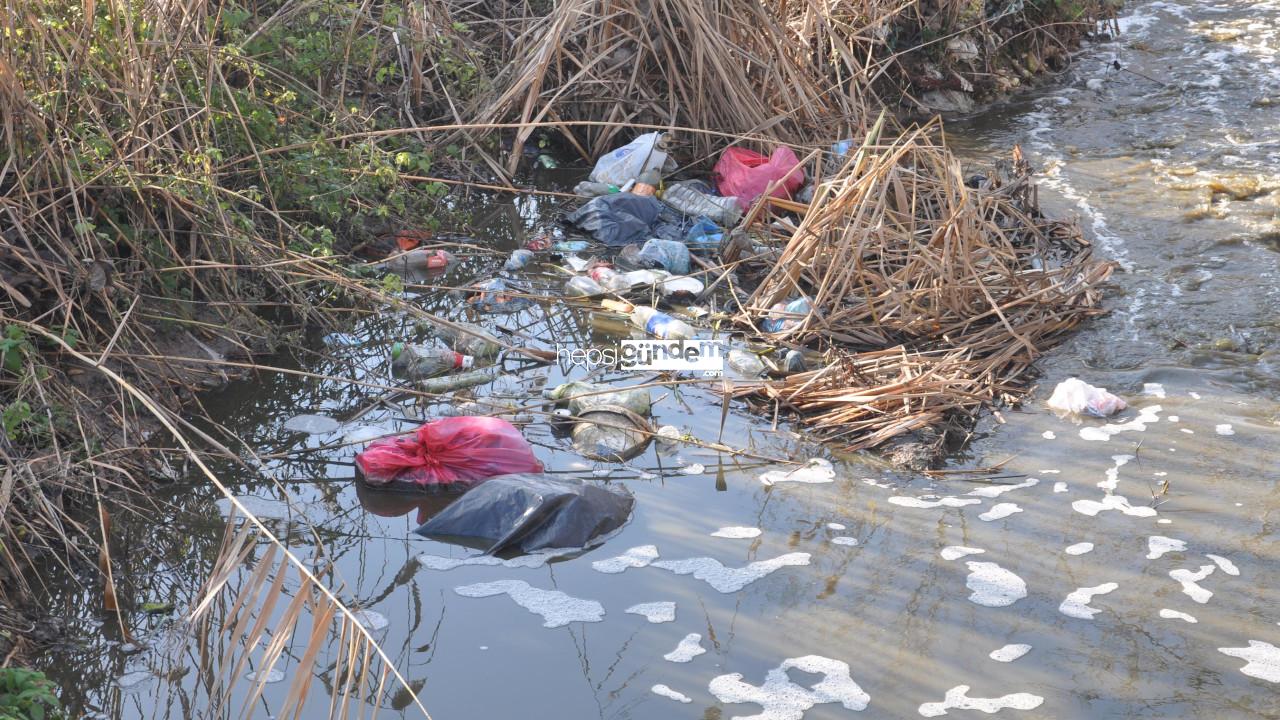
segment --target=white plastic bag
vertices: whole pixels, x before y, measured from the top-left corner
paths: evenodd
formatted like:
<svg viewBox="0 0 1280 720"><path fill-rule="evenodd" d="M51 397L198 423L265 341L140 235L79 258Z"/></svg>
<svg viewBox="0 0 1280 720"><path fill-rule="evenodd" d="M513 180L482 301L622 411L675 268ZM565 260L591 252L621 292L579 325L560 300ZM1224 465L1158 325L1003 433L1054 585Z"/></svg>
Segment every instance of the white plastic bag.
<svg viewBox="0 0 1280 720"><path fill-rule="evenodd" d="M590 176L590 181L608 184L621 187L629 181L636 180L645 170L653 170L661 173L673 171L676 165L661 148L662 133L654 132L641 135L626 145L610 152L599 158Z"/></svg>
<svg viewBox="0 0 1280 720"><path fill-rule="evenodd" d="M1071 378L1058 384L1048 402L1050 408L1062 414L1086 414L1098 417L1108 417L1126 408L1125 401L1102 388L1095 387L1076 378Z"/></svg>

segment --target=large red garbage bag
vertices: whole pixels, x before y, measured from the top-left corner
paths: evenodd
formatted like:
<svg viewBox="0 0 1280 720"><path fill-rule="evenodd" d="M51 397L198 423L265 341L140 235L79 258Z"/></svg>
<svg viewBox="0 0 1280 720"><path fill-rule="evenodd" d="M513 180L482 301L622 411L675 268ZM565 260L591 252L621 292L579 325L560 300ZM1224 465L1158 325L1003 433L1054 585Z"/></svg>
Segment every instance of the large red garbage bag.
<svg viewBox="0 0 1280 720"><path fill-rule="evenodd" d="M789 147L782 146L774 150L771 156L767 157L751 150L738 147L727 148L715 166L714 171L718 190L722 196L736 196L739 206L745 211L767 189L770 183L785 178L773 192L771 196L788 199L804 184L804 172L799 167L799 159Z"/></svg>
<svg viewBox="0 0 1280 720"><path fill-rule="evenodd" d="M374 441L354 459L365 482L375 485L385 485L394 481L428 486L455 483L473 483L498 475L542 471L542 466L517 428L501 418L467 416L446 418L426 423L413 434Z"/></svg>

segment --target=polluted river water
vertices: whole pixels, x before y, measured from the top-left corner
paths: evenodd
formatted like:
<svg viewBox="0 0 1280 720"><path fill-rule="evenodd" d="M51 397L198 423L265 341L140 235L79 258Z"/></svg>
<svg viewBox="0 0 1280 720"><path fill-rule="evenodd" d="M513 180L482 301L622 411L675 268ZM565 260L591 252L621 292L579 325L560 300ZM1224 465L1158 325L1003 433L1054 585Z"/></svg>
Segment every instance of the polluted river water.
<svg viewBox="0 0 1280 720"><path fill-rule="evenodd" d="M637 496L633 519L603 545L578 556L500 561L411 534L446 500L370 493L351 484L354 441L412 427L413 412L439 416L445 407L377 403L378 392L351 383L268 373L201 397L205 412L242 440L253 469L222 461L213 467L247 506L309 557L317 537L334 565L333 581L411 684L368 699L387 717L417 717L408 692L416 692L435 718L897 718L988 713L1031 718L1280 718L1280 404L1280 296L1280 1L1200 3L1184 0L1128 6L1117 38L1094 42L1057 80L947 127L948 143L975 166L1019 143L1041 173L1040 200L1051 214L1076 214L1101 253L1124 266L1111 282L1107 314L1043 358L1041 386L1022 407L983 417L954 467L1004 465L996 484L894 472L870 459L834 454L788 426L733 405L722 436L750 458L686 445L652 447L625 464L587 461L544 421L528 424L524 432L551 473L621 482ZM45 601L65 625L65 640L40 659L74 716L125 718L205 717L210 679L199 667L200 647L182 620L219 549L228 504L194 476L160 489L158 516L119 516L114 529L123 608L174 604L174 614L126 612L134 638L123 637L92 586L51 588ZM410 325L382 312L336 336L310 339L297 367L319 375L386 380L390 345L411 335ZM549 210L536 198L478 198L472 211L479 244L514 249ZM720 435L720 394L715 387L691 386L654 391L654 418L710 442ZM306 641L293 640L249 716L274 717L296 672L315 675L306 717L323 717L333 683L325 669L336 648L324 647L314 668L298 666ZM584 311L537 303L497 321L532 335L585 345L616 337ZM1123 396L1131 408L1112 420L1058 418L1043 405L1054 384L1073 375ZM556 368L525 371L480 393L529 397L538 374L551 386L567 376ZM503 262L498 255L468 259L447 282L489 278ZM427 292L415 298L429 311L447 313L458 301L444 292ZM802 470L758 458L814 459ZM618 373L605 380L648 380Z"/></svg>

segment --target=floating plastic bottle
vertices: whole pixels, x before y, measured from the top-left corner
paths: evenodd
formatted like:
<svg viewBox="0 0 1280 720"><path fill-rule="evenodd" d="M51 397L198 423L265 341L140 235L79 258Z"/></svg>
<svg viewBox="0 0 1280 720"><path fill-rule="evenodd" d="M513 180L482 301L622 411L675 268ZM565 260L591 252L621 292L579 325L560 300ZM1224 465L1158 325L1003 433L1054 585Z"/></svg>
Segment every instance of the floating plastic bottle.
<svg viewBox="0 0 1280 720"><path fill-rule="evenodd" d="M604 294L605 290L601 285L591 278L586 276L575 276L568 281L565 286L565 295L571 297L586 297Z"/></svg>
<svg viewBox="0 0 1280 720"><path fill-rule="evenodd" d="M787 351L783 359L783 369L788 373L797 373L804 372L806 368L806 364L804 356L800 351L792 349Z"/></svg>
<svg viewBox="0 0 1280 720"><path fill-rule="evenodd" d="M646 170L639 176L634 184L629 190L633 194L643 196L654 196L657 190L657 186L661 183L661 177L658 172L651 170Z"/></svg>
<svg viewBox="0 0 1280 720"><path fill-rule="evenodd" d="M486 359L496 357L504 347L503 343L483 328L477 325L469 323L457 322L456 326L468 332L463 332L447 326L440 326L435 328L440 336L447 341L454 350L464 355Z"/></svg>
<svg viewBox="0 0 1280 720"><path fill-rule="evenodd" d="M769 317L761 321L760 327L767 332L774 333L786 331L796 326L810 310L809 301L803 298L799 298L788 303L778 303L771 307Z"/></svg>
<svg viewBox="0 0 1280 720"><path fill-rule="evenodd" d="M523 268L527 265L535 258L535 254L532 250L526 249L518 249L513 252L504 265L504 270L511 272L517 271Z"/></svg>
<svg viewBox="0 0 1280 720"><path fill-rule="evenodd" d="M423 248L416 248L382 263L380 267L388 271L401 273L408 272L420 272L443 269L454 261L454 255L442 249L431 250Z"/></svg>
<svg viewBox="0 0 1280 720"><path fill-rule="evenodd" d="M622 388L607 392L602 391L610 390L610 386L579 381L574 381L562 384L550 390L544 391L545 398L559 402L569 398L567 407L571 414L578 415L586 410L606 405L624 407L640 416L648 416L651 412L652 402L649 388Z"/></svg>
<svg viewBox="0 0 1280 720"><path fill-rule="evenodd" d="M733 349L728 353L727 362L728 366L746 378L758 378L765 373L766 367L759 357L754 353L738 349Z"/></svg>
<svg viewBox="0 0 1280 720"><path fill-rule="evenodd" d="M660 339L683 340L693 339L697 331L688 324L649 306L638 306L633 309L630 316L633 325Z"/></svg>
<svg viewBox="0 0 1280 720"><path fill-rule="evenodd" d="M627 291L631 286L625 275L606 265L599 265L589 270L589 276L599 284L604 289L612 292L619 293Z"/></svg>
<svg viewBox="0 0 1280 720"><path fill-rule="evenodd" d="M560 241L555 243L551 246L554 251L561 253L573 253L585 251L590 247L590 243L584 240L571 240L569 241Z"/></svg>
<svg viewBox="0 0 1280 720"><path fill-rule="evenodd" d="M574 193L580 196L587 197L595 197L620 192L620 187L611 184L588 181L583 181L574 186Z"/></svg>
<svg viewBox="0 0 1280 720"><path fill-rule="evenodd" d="M440 394L487 384L493 381L496 376L488 370L475 370L470 372L419 380L416 383L416 388L422 392L432 394Z"/></svg>
<svg viewBox="0 0 1280 720"><path fill-rule="evenodd" d="M737 224L742 215L736 198L709 195L697 189L701 184L694 181L680 181L667 186L660 199L669 206L690 217L704 217L723 227L730 227Z"/></svg>
<svg viewBox="0 0 1280 720"><path fill-rule="evenodd" d="M537 164L546 169L555 169L559 167L558 163L554 158L547 154L539 154L536 159Z"/></svg>
<svg viewBox="0 0 1280 720"><path fill-rule="evenodd" d="M395 343L392 348L392 371L398 375L412 379L420 379L432 377L457 369L467 369L474 366L474 358L445 348Z"/></svg>

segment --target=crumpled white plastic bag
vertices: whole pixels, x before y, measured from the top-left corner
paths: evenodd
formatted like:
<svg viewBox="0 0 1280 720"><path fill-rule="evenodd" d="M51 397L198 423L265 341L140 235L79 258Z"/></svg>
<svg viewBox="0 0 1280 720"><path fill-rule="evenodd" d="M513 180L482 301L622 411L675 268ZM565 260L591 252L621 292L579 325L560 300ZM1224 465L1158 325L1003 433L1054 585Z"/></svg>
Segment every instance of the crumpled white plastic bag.
<svg viewBox="0 0 1280 720"><path fill-rule="evenodd" d="M1061 414L1085 414L1103 418L1110 416L1128 407L1124 400L1110 393L1104 388L1095 387L1077 378L1070 378L1058 384L1047 403L1050 408Z"/></svg>
<svg viewBox="0 0 1280 720"><path fill-rule="evenodd" d="M663 173L673 170L675 165L666 152L661 149L661 140L663 133L653 132L640 135L629 143L602 156L598 160L590 176L591 181L609 184L621 187L631 180L636 180L645 170L653 170Z"/></svg>

